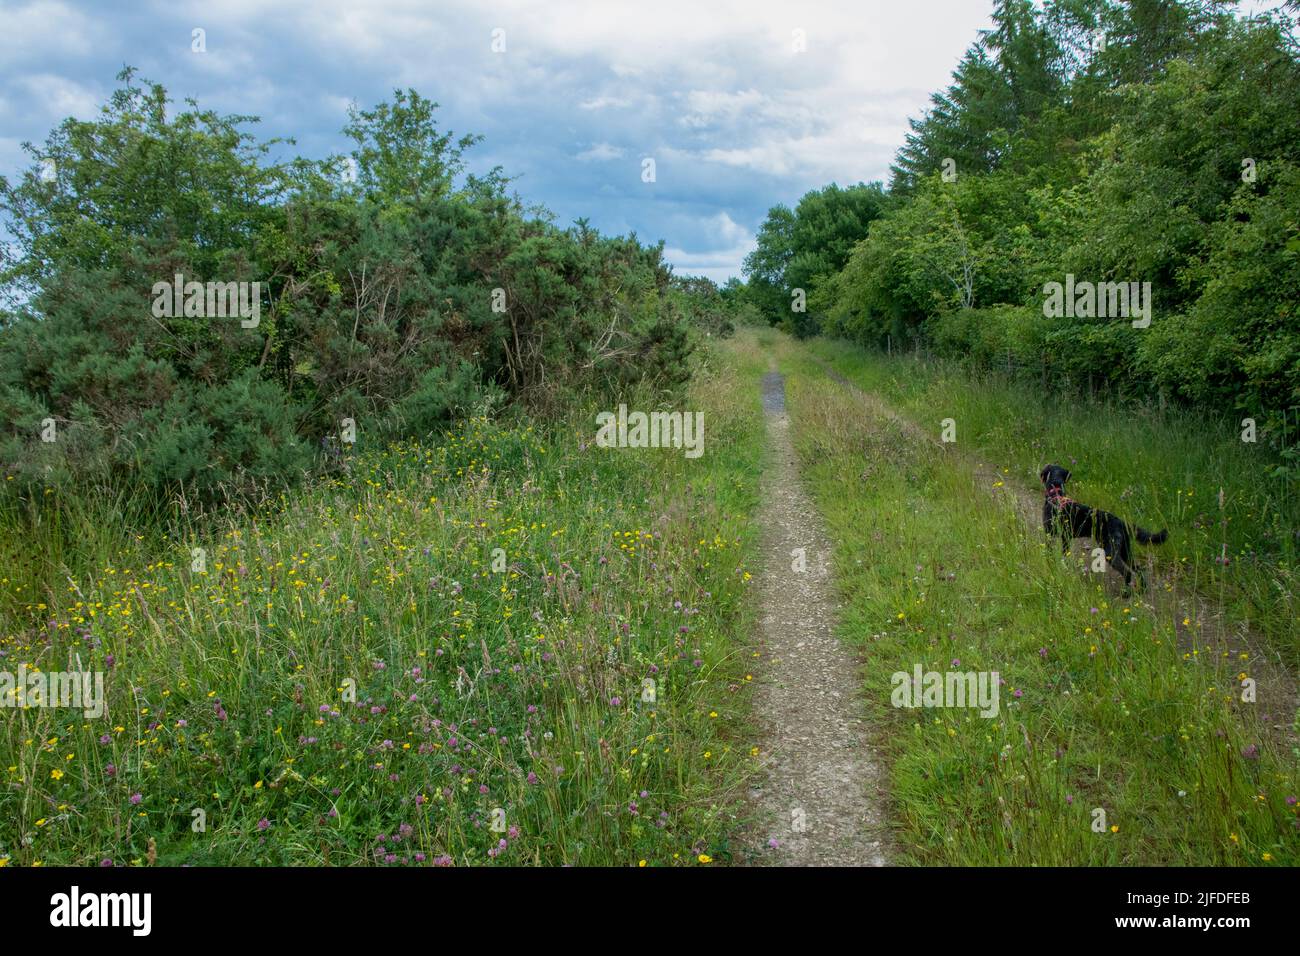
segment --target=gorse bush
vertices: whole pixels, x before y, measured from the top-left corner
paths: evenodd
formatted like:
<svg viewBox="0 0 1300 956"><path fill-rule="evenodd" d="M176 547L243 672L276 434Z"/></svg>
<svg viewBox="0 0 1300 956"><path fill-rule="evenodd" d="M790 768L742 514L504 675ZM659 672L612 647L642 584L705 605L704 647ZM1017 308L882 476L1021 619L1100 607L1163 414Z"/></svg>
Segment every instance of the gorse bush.
<svg viewBox="0 0 1300 956"><path fill-rule="evenodd" d="M690 326L704 306L695 286L675 286L660 245L600 236L583 221L563 230L544 211L526 207L498 168L481 177L465 173L464 153L477 139L441 131L434 117L436 104L409 90L370 110L353 110L345 132L356 144L350 157L271 161L275 140L260 142L246 129L255 117L219 115L194 105L169 113L166 91L127 70L98 119L64 121L41 147L27 146L37 165L14 184L0 178L0 209L13 239L0 275L11 302L0 329L0 464L16 489L71 481L102 482L156 491L183 487L202 495L267 479L283 480L337 459L342 442L382 443L428 433L458 417L515 401L546 412L574 393L598 393L639 383L668 388L682 383L694 339Z"/></svg>
<svg viewBox="0 0 1300 956"><path fill-rule="evenodd" d="M806 314L791 317L790 290L808 279L796 266L800 243L843 249L844 233L799 207L774 207L760 233L759 250L746 264L749 298L772 322L870 345L909 345L924 339L931 349L986 365L1060 374L1079 386L1163 400L1227 417L1254 417L1283 470L1296 453L1295 411L1300 403L1300 171L1300 66L1294 21L1286 10L1243 21L1216 3L1187 0L1135 3L998 0L991 29L972 48L925 116L914 121L874 217L857 220L854 241L839 261L816 279ZM1044 285L1071 276L1093 283L1151 283L1151 326L1137 330L1124 320L1044 316Z"/></svg>

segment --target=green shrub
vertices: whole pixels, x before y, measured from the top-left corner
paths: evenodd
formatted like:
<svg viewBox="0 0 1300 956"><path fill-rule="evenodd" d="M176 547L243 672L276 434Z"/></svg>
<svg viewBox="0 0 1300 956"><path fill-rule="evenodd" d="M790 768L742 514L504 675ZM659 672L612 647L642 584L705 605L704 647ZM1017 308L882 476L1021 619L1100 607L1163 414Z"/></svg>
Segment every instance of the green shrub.
<svg viewBox="0 0 1300 956"><path fill-rule="evenodd" d="M477 141L439 129L434 104L409 90L369 111L354 110L345 131L356 143L351 158L266 163L270 142L258 143L245 128L250 119L191 108L168 116L166 90L138 82L129 68L100 118L64 121L31 156L57 170L50 183L34 167L14 184L0 178L0 210L15 241L0 270L0 282L22 306L0 324L0 466L20 493L50 484L107 482L152 493L182 487L202 497L284 480L336 459L341 441L376 444L426 435L459 417L513 400L545 412L563 406L573 394L610 392L640 383L672 388L685 381L695 327L723 335L731 325L716 286L673 282L661 246L645 247L633 237L602 237L582 222L563 230L507 192L509 182L498 170L484 177L464 176L463 152ZM249 314L191 314L154 290L180 274L183 282L247 283Z"/></svg>

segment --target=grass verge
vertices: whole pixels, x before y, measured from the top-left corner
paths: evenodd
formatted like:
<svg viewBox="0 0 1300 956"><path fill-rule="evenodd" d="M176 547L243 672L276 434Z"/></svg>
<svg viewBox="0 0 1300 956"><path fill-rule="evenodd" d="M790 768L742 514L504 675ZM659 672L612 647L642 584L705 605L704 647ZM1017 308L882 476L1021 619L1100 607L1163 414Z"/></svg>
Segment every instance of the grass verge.
<svg viewBox="0 0 1300 956"><path fill-rule="evenodd" d="M1006 467L1009 480L1040 493L1038 470L1051 460L1072 469L1070 496L1121 515L1150 529L1169 528L1169 543L1150 552L1172 586L1194 589L1238 620L1265 634L1290 668L1300 667L1300 633L1294 625L1300 613L1300 503L1289 481L1275 477L1265 444L1243 442L1237 423L1148 404L1122 404L1061 394L1053 389L991 372L973 375L957 364L923 360L911 354L891 357L844 343L816 340L808 349L858 386L878 394L938 438L945 419L952 419L958 448L975 450Z"/></svg>
<svg viewBox="0 0 1300 956"><path fill-rule="evenodd" d="M917 442L848 389L827 379L811 348L787 341L780 348L798 449L807 478L836 545L835 570L845 596L841 635L864 655L866 697L890 771L897 840L913 863L952 865L1291 865L1298 863L1296 797L1300 787L1295 756L1262 733L1260 706L1242 700L1241 682L1252 662L1201 651L1194 628L1180 636L1178 622L1158 619L1141 605L1109 601L1101 584L1063 564L1058 551L1022 522L1009 493L989 495L955 454ZM919 664L923 672L998 672L999 714L988 719L965 707L895 707L893 674L912 675Z"/></svg>
<svg viewBox="0 0 1300 956"><path fill-rule="evenodd" d="M437 442L357 451L347 477L313 484L280 501L269 518L234 514L184 525L170 537L113 515L110 502L42 502L37 516L4 515L6 551L26 561L1 583L0 652L3 670L102 672L107 716L42 705L5 709L0 730L0 865L104 864L687 864L725 857L737 792L753 761L743 744L749 699L737 635L750 632L749 573L763 436L754 353L716 350L708 353L684 406L705 411L705 453L693 461L675 450L595 447L594 408L555 428L474 420ZM70 514L94 532L76 536L38 517ZM661 403L643 395L628 404L648 410Z"/></svg>

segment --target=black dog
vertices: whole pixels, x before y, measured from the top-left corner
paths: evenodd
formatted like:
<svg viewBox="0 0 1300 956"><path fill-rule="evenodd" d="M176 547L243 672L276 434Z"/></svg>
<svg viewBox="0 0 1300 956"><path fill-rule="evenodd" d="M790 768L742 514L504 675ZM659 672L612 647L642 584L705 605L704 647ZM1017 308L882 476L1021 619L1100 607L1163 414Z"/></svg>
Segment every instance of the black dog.
<svg viewBox="0 0 1300 956"><path fill-rule="evenodd" d="M1141 571L1133 567L1131 543L1133 535L1142 544L1161 544L1168 538L1167 530L1151 533L1108 512L1081 504L1065 496L1064 485L1071 473L1061 466L1050 464L1041 469L1040 477L1045 489L1045 500L1043 508L1043 524L1046 534L1060 534L1063 544L1063 552L1068 552L1071 539L1079 537L1089 537L1102 546L1108 563L1124 576L1125 582L1124 596L1128 596L1132 580L1135 574L1141 586L1145 586Z"/></svg>

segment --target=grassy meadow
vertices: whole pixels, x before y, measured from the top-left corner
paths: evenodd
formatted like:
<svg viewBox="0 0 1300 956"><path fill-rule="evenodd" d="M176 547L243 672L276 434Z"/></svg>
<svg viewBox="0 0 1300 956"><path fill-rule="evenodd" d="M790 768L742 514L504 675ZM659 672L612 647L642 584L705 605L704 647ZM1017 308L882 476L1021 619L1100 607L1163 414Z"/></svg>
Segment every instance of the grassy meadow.
<svg viewBox="0 0 1300 956"><path fill-rule="evenodd" d="M367 449L363 434L343 474L248 508L174 515L168 526L109 500L46 501L37 513L5 515L0 643L5 669L103 670L108 716L94 721L73 710L36 707L8 711L0 727L0 865L104 864L682 865L725 859L736 794L754 759L744 741L750 662L738 639L749 633L756 480L762 445L755 356L716 352L706 357L682 407L705 412L705 454L692 461L675 449L603 449L593 445L595 408L553 427L476 419L430 442ZM642 395L631 407L660 407L655 395Z"/></svg>
<svg viewBox="0 0 1300 956"><path fill-rule="evenodd" d="M1062 562L1058 549L1024 523L1003 488L978 488L975 474L937 444L923 445L827 375L814 356L823 355L849 376L923 418L956 417L959 440L986 443L1007 483L1034 475L1045 446L1035 443L1035 421L1026 399L1000 408L987 383L969 383L823 342L809 348L791 343L781 346L798 451L836 547L835 567L846 602L840 633L864 655L864 693L891 776L892 818L909 863L947 865L1295 865L1299 770L1289 742L1267 732L1266 724L1295 718L1240 700L1239 681L1253 672L1250 657L1200 652L1195 622L1161 619L1139 601L1113 601L1099 581ZM1178 455L1194 443L1151 422L1117 420L1108 434L1095 408L1088 426L1054 448L1076 449L1089 477L1074 492L1099 502L1104 467L1136 430L1145 432L1143 460L1165 455L1164 467L1140 482L1129 469L1111 479L1132 481L1137 495L1123 497L1127 509L1158 525L1194 513L1178 494L1163 513L1155 507L1158 478L1171 473L1201 477L1182 488L1213 499L1197 469L1205 454ZM891 706L891 673L912 671L917 662L927 671L998 671L1002 712L988 720L965 708L903 709ZM1060 414L1053 425L1058 437L1072 426ZM1213 478L1234 474L1227 464Z"/></svg>
<svg viewBox="0 0 1300 956"><path fill-rule="evenodd" d="M6 669L103 671L107 717L41 706L9 711L0 727L0 865L725 865L762 746L752 726L750 690L763 665L753 644L759 479L767 446L757 384L773 359L785 374L794 441L834 546L842 640L861 655L864 707L889 778L887 810L898 863L925 865L1295 865L1299 779L1290 714L1240 700L1239 682L1256 667L1249 653L1225 656L1201 642L1197 622L1165 619L1143 600L1117 601L1095 577L1082 575L1018 515L1009 488L1032 482L1044 454L1076 469L1077 495L1172 530L1161 562L1208 595L1225 594L1229 620L1246 611L1282 647L1291 573L1279 493L1249 479L1249 448L1209 442L1149 410L1108 417L1103 405L1057 405L1010 382L968 381L956 371L762 329L705 348L686 396L629 395L628 406L704 410L705 454L691 461L678 449L600 449L593 444L596 407L547 426L516 415L473 419L427 442L356 448L339 475L215 510L173 501L164 515L92 493L6 513L0 543L0 656ZM1001 713L987 720L972 710L893 707L891 674L922 669L999 672ZM947 417L1002 477L994 489L951 449L924 443L826 373L826 363L921 423ZM1223 484L1227 525L1196 520Z"/></svg>
<svg viewBox="0 0 1300 956"><path fill-rule="evenodd" d="M816 355L859 387L872 391L938 438L942 419L954 419L958 448L974 452L1008 472L1007 480L1040 493L1038 470L1051 460L1072 470L1068 493L1077 499L1124 516L1152 530L1168 528L1170 541L1161 547L1139 549L1169 571L1175 583L1195 590L1268 635L1292 669L1300 664L1300 632L1295 623L1300 611L1300 494L1285 474L1276 475L1268 447L1262 442L1243 442L1238 421L1160 407L1153 402L1120 404L1044 387L1039 383L989 373L973 374L956 364L904 354L891 357L840 342L818 340L809 346Z"/></svg>

